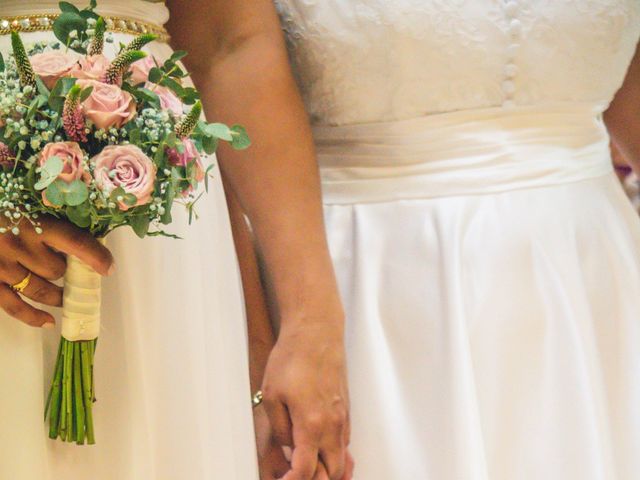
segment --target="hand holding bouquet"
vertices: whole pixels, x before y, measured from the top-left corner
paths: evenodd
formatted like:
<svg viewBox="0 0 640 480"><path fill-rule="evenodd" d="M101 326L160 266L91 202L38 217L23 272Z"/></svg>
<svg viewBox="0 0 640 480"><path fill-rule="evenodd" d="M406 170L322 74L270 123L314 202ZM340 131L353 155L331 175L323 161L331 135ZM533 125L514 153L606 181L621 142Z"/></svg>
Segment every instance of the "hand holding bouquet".
<svg viewBox="0 0 640 480"><path fill-rule="evenodd" d="M18 236L25 222L41 234L45 215L65 219L101 239L118 227L130 226L139 237L162 235L172 236L163 229L171 222L172 207L182 204L192 217L202 184L207 189L211 165L205 165L205 157L215 152L219 140L228 141L235 148L246 148L250 144L243 127L204 122L200 119L202 108L197 90L183 83L187 75L178 63L185 52L176 52L165 62L159 63L140 49L156 38L149 34L140 35L127 45L122 45L114 59L103 55L105 41L112 41L104 20L94 12L95 4L93 0L89 7L81 11L64 1L60 5L63 12L53 26L58 41L25 46L17 32L12 33L13 53L5 59L0 56L0 210L5 219L0 234ZM100 276L72 255L67 261L62 322L62 338L47 406L51 437L82 444L95 442L92 410L95 397L93 362L100 325Z"/></svg>

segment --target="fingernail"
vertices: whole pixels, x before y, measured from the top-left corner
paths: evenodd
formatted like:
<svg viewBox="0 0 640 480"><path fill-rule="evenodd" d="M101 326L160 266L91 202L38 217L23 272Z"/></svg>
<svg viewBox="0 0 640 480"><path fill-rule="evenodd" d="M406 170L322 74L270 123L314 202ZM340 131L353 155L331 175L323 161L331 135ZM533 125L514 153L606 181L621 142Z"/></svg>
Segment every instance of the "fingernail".
<svg viewBox="0 0 640 480"><path fill-rule="evenodd" d="M115 271L116 265L115 267L115 262L112 262L112 263L109 268L107 274L108 276L112 275Z"/></svg>
<svg viewBox="0 0 640 480"><path fill-rule="evenodd" d="M42 325L42 328L50 330L55 328L55 324L51 322L47 322Z"/></svg>

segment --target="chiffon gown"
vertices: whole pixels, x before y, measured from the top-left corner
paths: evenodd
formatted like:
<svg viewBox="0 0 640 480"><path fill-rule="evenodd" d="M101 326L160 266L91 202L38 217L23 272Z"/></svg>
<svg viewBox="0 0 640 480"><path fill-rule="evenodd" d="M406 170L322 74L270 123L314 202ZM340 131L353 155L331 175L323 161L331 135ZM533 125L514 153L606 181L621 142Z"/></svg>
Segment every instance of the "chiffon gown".
<svg viewBox="0 0 640 480"><path fill-rule="evenodd" d="M347 343L356 480L635 480L640 474L640 223L613 172L602 114L622 83L640 37L640 1L634 0L278 0L295 72L313 124L322 178L329 241L347 313Z"/></svg>
<svg viewBox="0 0 640 480"><path fill-rule="evenodd" d="M49 440L43 418L44 400L53 369L59 333L31 329L0 313L0 479L13 480L95 480L258 479L252 420L246 346L246 327L239 275L219 172L214 170L209 194L202 197L198 207L199 219L189 226L187 216L177 208L170 229L184 240L150 238L139 241L131 231L116 231L107 240L117 262L116 273L103 282L103 325L96 356L97 403L94 410L98 445L81 447ZM169 14L164 5L136 0L99 0L99 13L162 25ZM0 0L0 16L58 13L57 1ZM171 54L169 46L155 41L147 49L161 61ZM23 34L25 42L53 39L51 31ZM131 41L130 35L116 34L111 49L120 42ZM9 36L0 36L0 51L8 52ZM72 2L81 7L88 5L86 0Z"/></svg>

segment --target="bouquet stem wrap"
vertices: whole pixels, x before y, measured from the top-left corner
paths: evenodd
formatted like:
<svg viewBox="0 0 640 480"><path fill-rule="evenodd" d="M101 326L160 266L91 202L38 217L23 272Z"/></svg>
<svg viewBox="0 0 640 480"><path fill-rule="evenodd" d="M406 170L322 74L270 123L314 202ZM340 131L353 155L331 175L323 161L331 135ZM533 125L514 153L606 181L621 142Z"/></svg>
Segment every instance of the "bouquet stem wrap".
<svg viewBox="0 0 640 480"><path fill-rule="evenodd" d="M67 260L67 268L64 279L64 289L62 323L62 336L45 414L49 416L49 437L53 439L59 438L64 441L75 442L80 445L95 443L92 408L95 400L93 366L96 343L100 328L101 276L77 258L70 255Z"/></svg>

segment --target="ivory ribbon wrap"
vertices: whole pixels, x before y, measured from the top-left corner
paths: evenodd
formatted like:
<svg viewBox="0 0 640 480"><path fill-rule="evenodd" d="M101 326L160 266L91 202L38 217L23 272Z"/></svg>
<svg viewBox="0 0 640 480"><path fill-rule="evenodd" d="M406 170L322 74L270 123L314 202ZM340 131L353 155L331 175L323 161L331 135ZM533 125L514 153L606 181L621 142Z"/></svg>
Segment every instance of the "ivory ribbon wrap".
<svg viewBox="0 0 640 480"><path fill-rule="evenodd" d="M67 268L64 278L64 287L62 321L62 336L69 341L94 340L98 337L100 328L101 290L101 276L79 259L73 256L67 256Z"/></svg>

